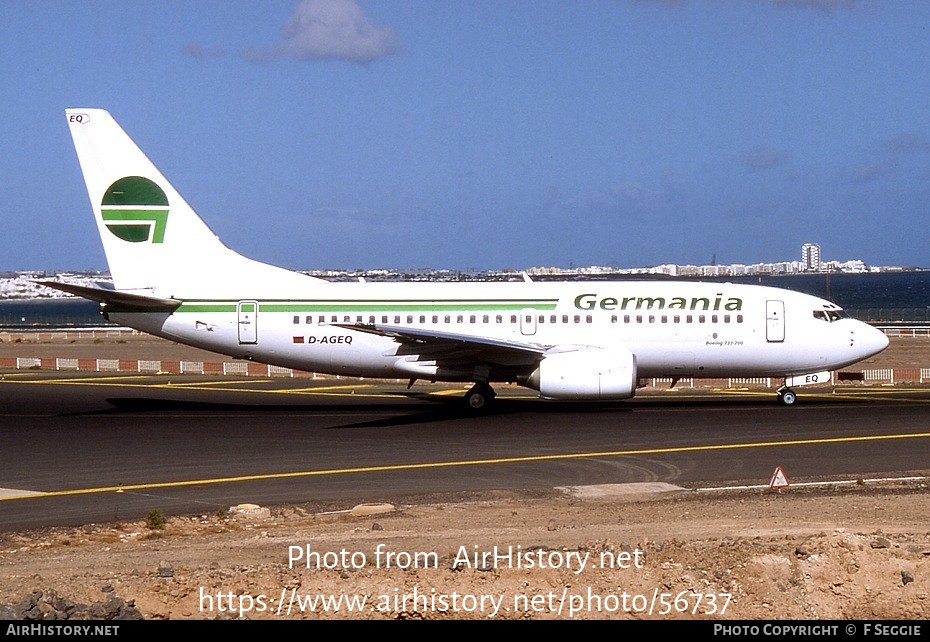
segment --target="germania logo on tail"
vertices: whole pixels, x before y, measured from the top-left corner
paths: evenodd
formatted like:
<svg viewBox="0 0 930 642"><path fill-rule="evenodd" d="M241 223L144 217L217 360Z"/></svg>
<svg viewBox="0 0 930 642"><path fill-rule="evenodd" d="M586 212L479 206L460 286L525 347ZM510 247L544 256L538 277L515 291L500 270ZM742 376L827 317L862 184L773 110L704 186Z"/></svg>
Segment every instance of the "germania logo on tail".
<svg viewBox="0 0 930 642"><path fill-rule="evenodd" d="M333 283L249 259L226 247L107 112L99 109L68 109L66 115L115 288L94 288L54 282L44 284L99 302L102 311L111 321L179 342L233 356L306 371L355 376L472 383L464 399L471 410L485 410L495 398L493 383L510 382L531 388L547 399L611 400L633 398L640 378L667 377L674 382L687 377L786 377L776 396L787 406L797 399L790 387L824 380L830 371L874 355L889 344L883 333L850 317L830 301L778 288L720 283L635 281L587 283Z"/></svg>
<svg viewBox="0 0 930 642"><path fill-rule="evenodd" d="M122 240L135 243L149 241L153 243L163 243L169 211L167 198L164 191L156 184L147 178L136 176L129 176L118 180L106 190L102 203L101 216L108 230Z"/></svg>

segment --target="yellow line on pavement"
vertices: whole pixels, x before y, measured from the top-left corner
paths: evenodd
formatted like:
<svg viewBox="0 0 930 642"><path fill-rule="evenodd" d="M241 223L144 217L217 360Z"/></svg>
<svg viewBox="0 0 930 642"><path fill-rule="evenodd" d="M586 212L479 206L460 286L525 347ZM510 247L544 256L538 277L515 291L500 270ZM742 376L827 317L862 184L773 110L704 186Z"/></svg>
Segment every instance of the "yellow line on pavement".
<svg viewBox="0 0 930 642"><path fill-rule="evenodd" d="M196 486L325 476L459 467L594 458L649 455L764 448L806 445L930 438L930 432L884 435L744 443L643 449L525 456L438 462L386 465L278 473L168 482L160 482L43 492L43 495L0 497L0 502L37 497L80 495Z"/></svg>

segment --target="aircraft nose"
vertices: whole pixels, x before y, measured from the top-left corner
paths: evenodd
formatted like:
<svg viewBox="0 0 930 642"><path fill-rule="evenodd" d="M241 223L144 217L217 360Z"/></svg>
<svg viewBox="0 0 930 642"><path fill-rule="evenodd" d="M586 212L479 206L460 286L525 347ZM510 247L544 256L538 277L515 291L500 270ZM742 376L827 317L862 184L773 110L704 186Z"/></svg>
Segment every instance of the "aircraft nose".
<svg viewBox="0 0 930 642"><path fill-rule="evenodd" d="M854 343L858 349L862 352L863 358L877 354L887 348L889 344L889 337L881 330L868 324L862 323L860 328L854 333Z"/></svg>

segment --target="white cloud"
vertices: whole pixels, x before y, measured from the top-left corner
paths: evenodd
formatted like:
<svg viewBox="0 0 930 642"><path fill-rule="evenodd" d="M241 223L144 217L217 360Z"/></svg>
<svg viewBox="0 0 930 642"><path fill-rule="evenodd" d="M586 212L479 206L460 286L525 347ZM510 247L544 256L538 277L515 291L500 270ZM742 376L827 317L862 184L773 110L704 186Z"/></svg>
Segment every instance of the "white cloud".
<svg viewBox="0 0 930 642"><path fill-rule="evenodd" d="M284 29L285 42L280 49L282 55L299 59L340 60L364 64L390 55L399 50L394 29L373 25L354 0L302 0L295 9Z"/></svg>

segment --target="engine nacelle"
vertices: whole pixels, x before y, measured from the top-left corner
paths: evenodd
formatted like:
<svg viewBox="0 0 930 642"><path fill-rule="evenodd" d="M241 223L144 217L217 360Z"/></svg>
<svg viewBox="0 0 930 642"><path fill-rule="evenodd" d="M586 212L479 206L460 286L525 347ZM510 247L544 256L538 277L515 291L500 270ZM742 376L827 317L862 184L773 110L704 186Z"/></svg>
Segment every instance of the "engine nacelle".
<svg viewBox="0 0 930 642"><path fill-rule="evenodd" d="M636 356L625 348L581 348L576 350L547 353L527 381L526 386L539 390L541 396L556 399L599 400L632 398L635 393L637 381Z"/></svg>

